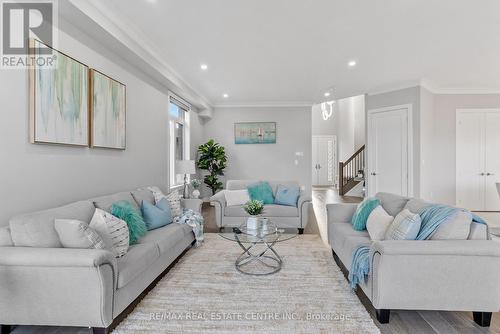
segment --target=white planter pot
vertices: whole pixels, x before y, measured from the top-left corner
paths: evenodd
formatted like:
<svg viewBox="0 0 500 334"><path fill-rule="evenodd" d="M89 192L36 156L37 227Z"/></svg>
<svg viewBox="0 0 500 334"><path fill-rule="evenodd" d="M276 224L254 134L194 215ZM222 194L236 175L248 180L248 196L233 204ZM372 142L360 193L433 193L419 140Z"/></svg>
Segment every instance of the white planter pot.
<svg viewBox="0 0 500 334"><path fill-rule="evenodd" d="M258 217L256 216L251 216L247 218L247 229L256 230L259 228L259 224L260 222Z"/></svg>
<svg viewBox="0 0 500 334"><path fill-rule="evenodd" d="M193 190L192 194L192 198L197 199L198 199L200 195L200 191L198 189L194 189L196 190Z"/></svg>

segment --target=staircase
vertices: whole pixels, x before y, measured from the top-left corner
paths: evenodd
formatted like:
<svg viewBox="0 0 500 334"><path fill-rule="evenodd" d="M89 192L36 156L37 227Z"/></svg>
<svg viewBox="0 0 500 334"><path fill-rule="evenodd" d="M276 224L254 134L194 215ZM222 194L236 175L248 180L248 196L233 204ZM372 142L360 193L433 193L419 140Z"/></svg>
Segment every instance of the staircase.
<svg viewBox="0 0 500 334"><path fill-rule="evenodd" d="M364 181L365 155L365 144L360 149L355 152L351 157L344 162L339 162L339 195L343 196L358 184Z"/></svg>

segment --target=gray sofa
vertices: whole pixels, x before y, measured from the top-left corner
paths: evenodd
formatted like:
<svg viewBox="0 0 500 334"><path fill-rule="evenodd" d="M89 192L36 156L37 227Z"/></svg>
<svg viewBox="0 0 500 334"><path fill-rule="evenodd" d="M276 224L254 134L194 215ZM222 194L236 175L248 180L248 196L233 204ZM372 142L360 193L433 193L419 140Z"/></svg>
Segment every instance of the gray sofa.
<svg viewBox="0 0 500 334"><path fill-rule="evenodd" d="M353 231L350 221L356 209L357 204L328 204L327 208L328 218L328 239L336 261L346 276L350 269L353 253L360 245L371 245L370 258L370 272L367 282L358 285L357 291L365 295L376 310L377 319L382 323L388 323L391 309L417 310L473 311L475 322L482 326L490 326L491 312L500 311L500 243L490 240L487 227L472 222L468 240L432 240L414 241L396 240L371 241L367 231ZM385 193L380 193L375 196L380 199L382 207L391 215L395 216L405 207L414 212L428 203L422 201Z"/></svg>
<svg viewBox="0 0 500 334"><path fill-rule="evenodd" d="M299 233L303 233L303 231L308 222L308 212L311 201L311 197L302 193L298 200L297 207L278 205L272 204L264 206L264 211L262 215L271 219L278 227L285 228L297 228ZM210 202L215 206L216 223L219 228L228 227L236 227L244 223L249 215L243 210L243 205L231 206L227 206L223 189L219 192L210 198ZM226 186L226 190L240 190L245 189L250 185L260 181L254 180L228 180ZM298 182L288 181L268 181L273 190L273 193L276 194L277 186L280 184L288 186L299 186Z"/></svg>
<svg viewBox="0 0 500 334"><path fill-rule="evenodd" d="M130 247L126 255L117 259L108 250L61 248L54 226L54 219L58 218L83 220L89 223L96 207L106 210L115 202L121 200L135 201L139 205L144 200L154 204L154 198L148 189L120 193L77 202L60 207L13 217L8 224L15 244L24 246L0 247L0 322L3 332L8 332L10 325L43 325L92 327L97 334L107 332L114 320L194 242L194 234L189 226L172 223L164 227L150 231L134 245ZM183 200L184 207L199 211L201 206L202 200Z"/></svg>

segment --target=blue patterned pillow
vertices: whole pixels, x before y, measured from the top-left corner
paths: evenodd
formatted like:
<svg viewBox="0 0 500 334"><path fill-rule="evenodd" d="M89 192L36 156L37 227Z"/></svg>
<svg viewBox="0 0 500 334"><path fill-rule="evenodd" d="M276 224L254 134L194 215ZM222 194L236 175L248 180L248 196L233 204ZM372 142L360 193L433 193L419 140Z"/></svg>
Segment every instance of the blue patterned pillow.
<svg viewBox="0 0 500 334"><path fill-rule="evenodd" d="M406 208L395 217L393 222L388 228L385 235L385 240L415 240L420 230L421 224L421 218L419 214L415 214L411 212Z"/></svg>
<svg viewBox="0 0 500 334"><path fill-rule="evenodd" d="M277 188L275 199L274 203L280 205L292 206L297 207L297 202L300 195L300 187L296 186L285 186L280 184Z"/></svg>

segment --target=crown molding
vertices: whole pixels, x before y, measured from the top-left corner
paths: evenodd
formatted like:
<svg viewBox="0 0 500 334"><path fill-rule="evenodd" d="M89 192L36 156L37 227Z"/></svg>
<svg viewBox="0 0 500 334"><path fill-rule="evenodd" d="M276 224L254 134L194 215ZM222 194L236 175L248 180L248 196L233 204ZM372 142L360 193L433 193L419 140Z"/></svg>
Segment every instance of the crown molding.
<svg viewBox="0 0 500 334"><path fill-rule="evenodd" d="M307 107L307 108L311 107L315 104L311 102L257 102L253 103L231 103L217 104L212 107L217 108L282 108L289 107L287 108L303 107Z"/></svg>
<svg viewBox="0 0 500 334"><path fill-rule="evenodd" d="M116 13L109 10L103 5L101 1L93 0L69 0L68 2L102 28L131 52L138 57L163 78L170 83L168 89L174 92L198 107L203 108L211 108L211 101L198 92L157 53L151 43L147 41L143 35L130 24L125 24L117 17Z"/></svg>

